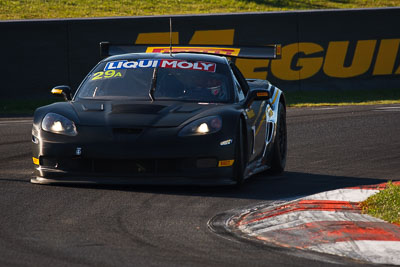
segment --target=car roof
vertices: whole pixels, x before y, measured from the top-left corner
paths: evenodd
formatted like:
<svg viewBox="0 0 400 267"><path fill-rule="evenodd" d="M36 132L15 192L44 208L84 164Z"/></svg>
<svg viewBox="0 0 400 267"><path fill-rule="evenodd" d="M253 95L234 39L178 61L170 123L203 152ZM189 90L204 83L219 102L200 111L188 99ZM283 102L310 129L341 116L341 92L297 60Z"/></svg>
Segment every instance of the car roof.
<svg viewBox="0 0 400 267"><path fill-rule="evenodd" d="M194 61L209 61L222 64L228 64L227 59L223 56L210 55L206 54L188 53L173 53L172 56L168 53L131 53L127 54L124 54L112 56L106 58L101 61L105 62L109 61L124 60L147 59L176 59Z"/></svg>

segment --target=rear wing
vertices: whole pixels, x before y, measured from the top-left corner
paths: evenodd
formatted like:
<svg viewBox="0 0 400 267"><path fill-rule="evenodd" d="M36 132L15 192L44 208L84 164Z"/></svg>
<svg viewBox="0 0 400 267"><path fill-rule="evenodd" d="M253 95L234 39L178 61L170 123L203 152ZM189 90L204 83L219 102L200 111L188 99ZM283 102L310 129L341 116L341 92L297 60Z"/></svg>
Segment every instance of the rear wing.
<svg viewBox="0 0 400 267"><path fill-rule="evenodd" d="M231 57L255 59L279 59L281 56L281 45L279 44L260 46L235 46L213 45L173 45L171 48L169 44L163 45L134 45L112 44L109 42L100 42L100 55L102 59L109 56L130 53L192 53L207 54Z"/></svg>

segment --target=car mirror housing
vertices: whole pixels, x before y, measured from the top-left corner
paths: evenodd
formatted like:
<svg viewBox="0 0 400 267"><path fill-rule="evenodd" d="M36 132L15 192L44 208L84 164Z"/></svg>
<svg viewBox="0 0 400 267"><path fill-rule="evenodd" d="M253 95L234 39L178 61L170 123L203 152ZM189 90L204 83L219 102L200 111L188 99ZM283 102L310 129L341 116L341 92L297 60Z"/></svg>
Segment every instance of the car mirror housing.
<svg viewBox="0 0 400 267"><path fill-rule="evenodd" d="M68 101L72 100L71 89L69 86L65 85L60 85L55 87L51 90L51 94L57 96L61 96L66 100L64 101Z"/></svg>
<svg viewBox="0 0 400 267"><path fill-rule="evenodd" d="M253 89L249 91L245 100L244 104L246 108L250 107L253 101L266 101L270 99L271 98L270 93L268 90L264 89Z"/></svg>

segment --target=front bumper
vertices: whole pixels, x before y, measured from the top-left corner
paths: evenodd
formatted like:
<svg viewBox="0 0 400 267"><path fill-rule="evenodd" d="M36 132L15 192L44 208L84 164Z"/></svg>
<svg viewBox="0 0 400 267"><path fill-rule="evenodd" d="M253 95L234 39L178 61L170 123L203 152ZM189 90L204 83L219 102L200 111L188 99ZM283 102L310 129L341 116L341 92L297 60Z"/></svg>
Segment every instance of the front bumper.
<svg viewBox="0 0 400 267"><path fill-rule="evenodd" d="M115 134L102 127L84 127L79 130L80 135L76 137L64 136L48 133L41 130L34 133L33 157L37 159L34 172L34 177L30 182L43 184L56 183L88 183L111 184L216 184L233 184L234 165L219 167L219 162L223 160L234 160L234 147L233 143L227 146L220 146L221 141L234 138L220 133L201 136L178 137L174 129L168 128L146 130L139 135L131 134Z"/></svg>

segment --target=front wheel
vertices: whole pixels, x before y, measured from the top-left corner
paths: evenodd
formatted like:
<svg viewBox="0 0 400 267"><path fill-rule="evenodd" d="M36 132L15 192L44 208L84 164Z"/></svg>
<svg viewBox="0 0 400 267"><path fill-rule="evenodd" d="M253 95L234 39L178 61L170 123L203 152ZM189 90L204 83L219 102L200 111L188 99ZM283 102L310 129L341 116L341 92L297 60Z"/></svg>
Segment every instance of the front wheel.
<svg viewBox="0 0 400 267"><path fill-rule="evenodd" d="M286 111L284 106L282 102L279 103L278 114L277 127L276 134L275 138L271 166L271 171L276 174L280 174L284 171L286 163L287 151L287 139L286 116Z"/></svg>

